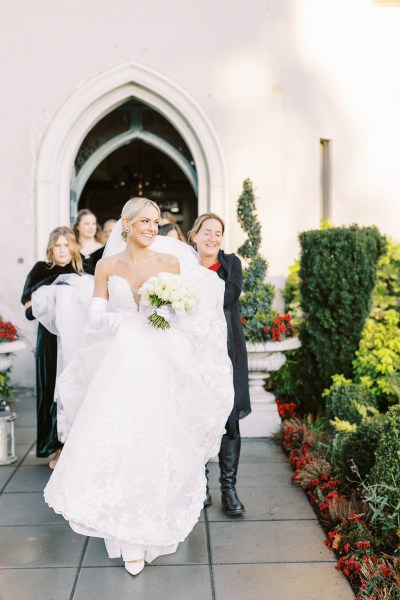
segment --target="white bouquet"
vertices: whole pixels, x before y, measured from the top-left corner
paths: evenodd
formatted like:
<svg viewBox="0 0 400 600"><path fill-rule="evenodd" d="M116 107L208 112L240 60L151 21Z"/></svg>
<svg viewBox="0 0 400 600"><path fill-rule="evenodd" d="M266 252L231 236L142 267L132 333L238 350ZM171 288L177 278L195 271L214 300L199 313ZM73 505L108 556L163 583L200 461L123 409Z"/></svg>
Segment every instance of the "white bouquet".
<svg viewBox="0 0 400 600"><path fill-rule="evenodd" d="M189 315L193 313L196 309L199 301L199 295L197 291L190 282L179 275L166 272L162 272L157 275L149 278L138 291L141 298L141 305L147 307L151 307L155 309L148 318L149 322L154 326L163 330L169 329L172 323L176 322L179 313Z"/></svg>

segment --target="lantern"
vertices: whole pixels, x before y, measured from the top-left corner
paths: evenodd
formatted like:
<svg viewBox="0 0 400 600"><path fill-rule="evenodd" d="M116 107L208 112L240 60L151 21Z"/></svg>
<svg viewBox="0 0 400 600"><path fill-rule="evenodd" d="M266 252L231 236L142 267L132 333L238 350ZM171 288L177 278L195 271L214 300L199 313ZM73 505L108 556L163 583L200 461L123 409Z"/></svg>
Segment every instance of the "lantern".
<svg viewBox="0 0 400 600"><path fill-rule="evenodd" d="M17 457L15 454L15 441L14 422L17 416L16 413L10 411L4 402L0 402L0 465L7 465L16 461Z"/></svg>

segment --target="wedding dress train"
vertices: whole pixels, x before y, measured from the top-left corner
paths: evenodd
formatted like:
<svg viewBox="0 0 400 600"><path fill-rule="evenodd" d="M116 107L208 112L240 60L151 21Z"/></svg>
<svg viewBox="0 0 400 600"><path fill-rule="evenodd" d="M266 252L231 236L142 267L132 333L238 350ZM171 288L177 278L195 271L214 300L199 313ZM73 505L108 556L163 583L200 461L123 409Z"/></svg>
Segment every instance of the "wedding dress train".
<svg viewBox="0 0 400 600"><path fill-rule="evenodd" d="M57 395L69 420L70 429L62 454L44 492L46 502L69 521L72 528L79 533L104 538L110 558L123 555L125 561L143 557L150 563L157 555L173 552L192 530L202 510L206 487L204 464L217 454L225 424L233 405L232 373L226 346L226 325L223 313L223 284L215 274L197 265L183 265L182 272L196 284L201 296L199 308L194 315L182 319L177 326L164 331L155 328L148 322L146 312L136 303L127 280L115 275L109 278L109 306L121 315L122 323L114 336L107 331L93 332L88 343L82 346L63 372L57 385Z"/></svg>

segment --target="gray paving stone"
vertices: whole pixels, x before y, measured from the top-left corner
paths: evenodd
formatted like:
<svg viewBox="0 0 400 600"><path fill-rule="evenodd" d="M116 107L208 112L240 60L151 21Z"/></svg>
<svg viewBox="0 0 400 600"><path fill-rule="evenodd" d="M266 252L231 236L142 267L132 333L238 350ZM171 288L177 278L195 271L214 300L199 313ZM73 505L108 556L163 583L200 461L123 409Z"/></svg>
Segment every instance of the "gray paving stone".
<svg viewBox="0 0 400 600"><path fill-rule="evenodd" d="M33 446L30 444L16 444L15 449L15 453L17 457L16 465L20 465L23 462Z"/></svg>
<svg viewBox="0 0 400 600"><path fill-rule="evenodd" d="M23 461L23 465L25 466L38 465L46 465L49 469L48 465L51 457L42 458L38 458L36 455L36 449L34 445Z"/></svg>
<svg viewBox="0 0 400 600"><path fill-rule="evenodd" d="M68 525L51 526L13 527L0 527L0 567L63 567L78 566L80 561L86 538L73 532Z"/></svg>
<svg viewBox="0 0 400 600"><path fill-rule="evenodd" d="M90 538L73 598L71 592L77 567L80 563L86 538L74 533L61 516L57 515L44 503L42 491L51 473L48 465L49 459L38 459L35 454L36 424L36 402L31 389L19 390L11 409L17 412L16 435L18 463L0 468L0 491L5 485L0 501L0 600L111 600L134 597L143 600L212 600L205 526L203 511L198 524L175 554L157 559L135 579L124 570L122 560L108 560L103 540ZM209 461L210 485L215 505L207 511L216 587L215 600L345 600L352 598L352 593L344 577L334 569L335 558L323 544L325 536L303 492L291 484L292 472L280 447L269 439L243 439L238 478L238 490L247 510L244 516L234 519L225 516L220 507L219 476L218 462Z"/></svg>
<svg viewBox="0 0 400 600"><path fill-rule="evenodd" d="M139 600L211 600L212 596L208 566L145 566L144 571L134 578L123 567L111 568L83 568L80 573L74 595L73 600L109 600L137 598Z"/></svg>
<svg viewBox="0 0 400 600"><path fill-rule="evenodd" d="M17 413L17 418L15 422L15 427L36 427L36 413L30 410L17 410L17 408L10 407L10 411L11 410Z"/></svg>
<svg viewBox="0 0 400 600"><path fill-rule="evenodd" d="M35 412L36 408L36 398L32 394L24 396L19 394L9 403L10 409L18 413L21 412Z"/></svg>
<svg viewBox="0 0 400 600"><path fill-rule="evenodd" d="M288 488L274 487L266 488L245 488L239 485L237 486L238 495L246 509L245 515L232 518L227 516L222 510L220 498L221 496L219 489L210 489L213 500L212 506L207 509L207 513L209 521L222 521L229 522L237 520L252 521L267 520L279 520L286 519L290 520L307 519L316 520L317 518L308 501L303 491L294 485Z"/></svg>
<svg viewBox="0 0 400 600"><path fill-rule="evenodd" d="M15 436L16 444L33 444L36 440L36 427L23 427L18 425L16 420L15 425L16 423L15 432Z"/></svg>
<svg viewBox="0 0 400 600"><path fill-rule="evenodd" d="M151 565L173 565L208 564L207 543L204 523L198 523L185 541L180 544L176 553L159 557ZM114 566L123 565L122 559L109 559L105 547L104 541L99 538L90 538L83 562L83 566L88 567L96 567L103 566L107 567Z"/></svg>
<svg viewBox="0 0 400 600"><path fill-rule="evenodd" d="M206 532L204 523L198 523L194 528L185 541L180 544L176 553L170 555L162 556L155 560L151 565L173 565L208 564L208 558Z"/></svg>
<svg viewBox="0 0 400 600"><path fill-rule="evenodd" d="M276 444L267 439L252 439L254 440L243 438L240 459L240 463L255 462L275 462L284 460L284 455L282 449Z"/></svg>
<svg viewBox="0 0 400 600"><path fill-rule="evenodd" d="M334 555L324 545L324 534L318 522L312 521L294 521L246 522L236 522L235 526L231 523L210 523L210 534L213 563L247 563L270 562L315 562L320 561L335 562Z"/></svg>
<svg viewBox="0 0 400 600"><path fill-rule="evenodd" d="M77 568L40 568L38 569L23 569L3 570L0 572L1 590L0 596L2 600L69 600L71 594L76 573Z"/></svg>
<svg viewBox="0 0 400 600"><path fill-rule="evenodd" d="M28 492L42 492L50 477L52 472L47 465L39 465L35 466L20 466L8 484L3 491L3 493Z"/></svg>
<svg viewBox="0 0 400 600"><path fill-rule="evenodd" d="M0 465L0 475L3 469L10 466L17 467L22 463L29 452L31 448L31 444L16 444L15 447L15 454L17 458L17 460L9 465Z"/></svg>
<svg viewBox="0 0 400 600"><path fill-rule="evenodd" d="M65 523L65 520L48 507L44 500L42 493L14 493L4 494L0 495L0 526L35 525L48 525Z"/></svg>
<svg viewBox="0 0 400 600"><path fill-rule="evenodd" d="M29 387L19 386L18 387L14 387L15 395L15 400L24 401L27 399L35 398L35 391L33 387Z"/></svg>
<svg viewBox="0 0 400 600"><path fill-rule="evenodd" d="M307 564L286 564L222 565L214 567L216 600L352 600L354 596L349 585L341 574L334 570L332 564L309 563Z"/></svg>
<svg viewBox="0 0 400 600"><path fill-rule="evenodd" d="M16 463L11 464L13 465L1 465L0 468L0 491L5 486L7 482L14 473L15 472L17 467Z"/></svg>

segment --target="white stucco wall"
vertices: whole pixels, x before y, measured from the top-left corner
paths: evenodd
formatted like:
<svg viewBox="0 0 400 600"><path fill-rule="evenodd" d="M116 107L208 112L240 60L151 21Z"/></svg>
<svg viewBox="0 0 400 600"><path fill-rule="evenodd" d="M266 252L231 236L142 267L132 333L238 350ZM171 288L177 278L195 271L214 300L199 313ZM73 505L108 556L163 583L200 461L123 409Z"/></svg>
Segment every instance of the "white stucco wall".
<svg viewBox="0 0 400 600"><path fill-rule="evenodd" d="M251 0L188 2L184 0L113 0L40 0L3 1L0 25L0 55L8 59L1 62L0 204L2 211L0 312L25 330L33 341L35 325L26 322L19 299L26 274L36 260L44 257L35 255L35 178L37 158L43 137L57 114L79 88L106 71L130 62L147 66L186 91L211 122L222 149L227 174L228 226L230 233L229 250L235 250L243 236L235 220L235 207L244 177L251 177L257 189L259 211L263 226L263 250L269 261L271 277L283 276L298 253L297 232L318 227L320 215L320 138L332 139L332 214L334 224L376 224L382 231L398 239L400 174L398 163L400 138L400 81L398 77L400 50L400 7L377 7L369 0ZM21 385L33 382L33 356L28 350L17 358L13 376Z"/></svg>

